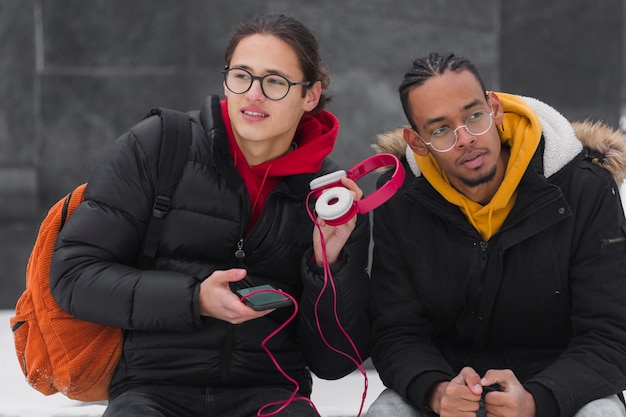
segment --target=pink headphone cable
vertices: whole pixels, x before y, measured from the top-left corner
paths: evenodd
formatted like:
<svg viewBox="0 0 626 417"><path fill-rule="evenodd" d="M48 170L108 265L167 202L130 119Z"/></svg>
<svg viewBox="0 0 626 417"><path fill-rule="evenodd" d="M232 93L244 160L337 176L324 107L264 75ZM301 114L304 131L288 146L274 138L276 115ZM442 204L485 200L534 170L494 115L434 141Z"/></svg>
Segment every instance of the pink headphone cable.
<svg viewBox="0 0 626 417"><path fill-rule="evenodd" d="M315 308L315 315L317 327L321 337L325 344L333 351L344 356L353 362L364 377L364 387L359 410L357 417L360 417L363 410L364 404L367 394L368 384L368 380L366 371L362 365L363 361L354 342L341 323L337 313L337 296L335 284L332 275L330 266L327 261L324 238L319 224L308 208L307 203L307 210L319 233L323 257L324 279L324 284L316 301ZM333 295L333 310L336 323L343 334L350 344L356 356L356 360L353 356L333 347L326 339L321 328L319 321L318 310L318 306L322 296L326 289L328 282L331 286ZM313 193L311 191L309 198Z"/></svg>
<svg viewBox="0 0 626 417"><path fill-rule="evenodd" d="M319 233L322 252L324 276L324 283L322 289L319 294L314 307L316 324L320 335L325 345L333 351L351 360L356 366L364 377L364 387L359 410L357 417L360 417L363 410L368 388L368 380L366 371L362 364L363 361L354 342L341 323L337 311L337 293L330 266L327 261L324 237L320 226L313 213L310 211L308 201L314 193L312 190L307 197L307 212ZM298 305L294 297L287 293L281 291L280 293L291 299L294 306L294 310L290 317L280 326L266 337L261 344L264 349L280 373L289 381L295 385L295 389L289 399L269 403L260 408L257 413L257 417L270 417L275 415L284 410L288 405L294 401L307 401L319 416L318 410L310 399L302 396L296 396L300 388L298 382L287 374L278 363L275 357L269 350L266 345L269 340L282 330L296 317L298 310ZM329 343L324 335L319 321L318 308L321 298L327 288L329 283L332 290L333 298L333 313L338 327L353 349L356 358L334 347ZM280 405L278 409L268 413L264 413L265 408ZM265 291L275 291L269 290L262 290Z"/></svg>

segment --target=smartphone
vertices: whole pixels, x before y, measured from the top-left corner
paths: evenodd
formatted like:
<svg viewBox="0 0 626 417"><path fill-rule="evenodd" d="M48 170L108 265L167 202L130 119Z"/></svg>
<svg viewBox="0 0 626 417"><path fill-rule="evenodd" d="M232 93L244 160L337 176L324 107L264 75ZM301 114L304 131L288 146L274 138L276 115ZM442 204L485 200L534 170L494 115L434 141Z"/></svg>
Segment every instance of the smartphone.
<svg viewBox="0 0 626 417"><path fill-rule="evenodd" d="M242 299L244 303L256 311L260 311L293 305L291 299L284 295L276 292L278 290L271 285L266 284L253 287L240 289L235 291L241 298L255 291L262 290L272 290L270 291L262 291Z"/></svg>

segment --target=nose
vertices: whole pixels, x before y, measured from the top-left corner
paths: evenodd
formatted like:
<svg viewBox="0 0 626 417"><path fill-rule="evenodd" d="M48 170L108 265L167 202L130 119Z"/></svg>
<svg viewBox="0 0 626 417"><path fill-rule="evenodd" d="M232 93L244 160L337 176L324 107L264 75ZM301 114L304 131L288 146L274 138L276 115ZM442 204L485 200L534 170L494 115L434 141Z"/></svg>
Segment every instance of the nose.
<svg viewBox="0 0 626 417"><path fill-rule="evenodd" d="M258 79L254 79L249 89L246 93L246 97L247 95L250 99L257 100L261 100L265 98L265 96L262 90L261 82L262 81Z"/></svg>
<svg viewBox="0 0 626 417"><path fill-rule="evenodd" d="M476 141L477 137L474 135L468 132L465 126L459 126L455 131L456 136L457 134L457 142L456 146L465 146L472 143Z"/></svg>

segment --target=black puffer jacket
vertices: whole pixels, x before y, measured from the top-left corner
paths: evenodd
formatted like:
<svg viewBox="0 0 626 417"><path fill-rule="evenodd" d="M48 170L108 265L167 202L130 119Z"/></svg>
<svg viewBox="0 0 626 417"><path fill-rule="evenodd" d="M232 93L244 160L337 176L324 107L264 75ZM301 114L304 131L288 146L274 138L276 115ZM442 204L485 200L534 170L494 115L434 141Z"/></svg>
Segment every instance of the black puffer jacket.
<svg viewBox="0 0 626 417"><path fill-rule="evenodd" d="M127 383L162 382L204 386L255 386L267 384L293 386L278 371L261 346L261 341L287 319L293 310L289 308L280 309L263 318L236 325L200 316L198 302L199 283L215 271L241 266L249 272L242 285L270 283L292 294L299 303L299 317L271 340L267 345L281 367L300 382L302 393L310 391L310 369L321 378L336 379L355 369L353 362L325 346L319 334L313 311L314 304L324 285L323 270L313 263L312 242L313 224L306 211L306 198L311 178L338 169L326 159L319 174L288 176L268 197L262 216L249 233L245 232L251 209L246 189L230 157L218 97L208 98L200 112L191 113L193 135L187 164L172 199L172 208L165 220L155 270L144 271L133 268L151 212L161 131L159 117L145 119L116 141L108 158L96 168L89 181L85 201L62 230L52 263L51 286L54 296L65 309L79 318L123 328L125 332L123 356L114 377L113 389ZM368 356L369 317L369 278L366 271L369 239L368 216L360 216L357 226L332 272L337 289L337 303L340 322L354 341L363 359ZM331 288L328 283L318 311L324 335L333 347L354 356L353 351L334 319ZM238 247L246 253L244 258L234 257Z"/></svg>
<svg viewBox="0 0 626 417"><path fill-rule="evenodd" d="M373 224L374 256L372 269L373 297L372 359L384 383L423 410L429 388L436 383L452 379L464 366L471 366L482 376L488 369L511 369L535 399L538 417L573 416L585 403L626 390L626 221L617 186L610 172L595 163L601 161L621 184L626 172L626 139L602 125L576 124L574 131L567 121L544 104L525 98L540 114L544 137L519 185L516 203L500 230L486 242L457 207L444 199L418 171L414 159L404 158L406 147L401 130L382 135L378 151L397 153L408 164L406 185L386 204L375 211ZM584 149L578 139L595 151Z"/></svg>

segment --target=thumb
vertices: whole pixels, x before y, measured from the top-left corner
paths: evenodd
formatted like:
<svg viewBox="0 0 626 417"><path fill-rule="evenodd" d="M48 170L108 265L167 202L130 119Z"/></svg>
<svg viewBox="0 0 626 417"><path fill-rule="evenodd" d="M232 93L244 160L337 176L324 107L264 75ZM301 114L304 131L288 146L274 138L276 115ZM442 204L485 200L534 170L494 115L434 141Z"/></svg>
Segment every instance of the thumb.
<svg viewBox="0 0 626 417"><path fill-rule="evenodd" d="M232 269L219 271L215 271L213 275L214 280L226 283L227 282L233 282L238 281L242 279L247 275L247 270L238 268L234 268Z"/></svg>

